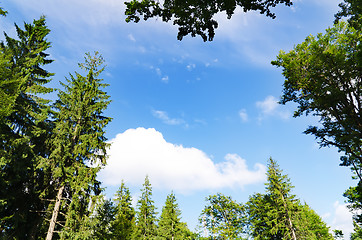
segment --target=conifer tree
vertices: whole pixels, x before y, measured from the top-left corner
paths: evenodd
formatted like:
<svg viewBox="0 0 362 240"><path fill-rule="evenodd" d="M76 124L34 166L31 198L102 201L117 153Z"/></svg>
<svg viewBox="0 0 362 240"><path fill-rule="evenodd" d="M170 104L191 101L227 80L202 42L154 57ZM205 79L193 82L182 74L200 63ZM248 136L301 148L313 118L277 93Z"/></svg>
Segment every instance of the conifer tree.
<svg viewBox="0 0 362 240"><path fill-rule="evenodd" d="M152 195L152 188L148 176L146 176L143 186L141 198L139 199L137 204L136 219L136 225L134 234L133 238L138 240L139 239L155 239L157 234L156 232L157 228L156 221L156 209L154 205L154 201L151 199Z"/></svg>
<svg viewBox="0 0 362 240"><path fill-rule="evenodd" d="M96 240L102 240L121 239L123 239L116 236L116 232L114 228L114 224L116 212L116 208L112 201L110 200L104 199L104 196L101 196L100 201L97 202L97 207L96 205L94 216L91 217L91 222L92 234L91 239Z"/></svg>
<svg viewBox="0 0 362 240"><path fill-rule="evenodd" d="M158 224L158 239L167 240L181 240L185 239L184 226L185 228L184 223L181 222L181 217L180 219L181 212L176 201L176 198L173 192L171 194L167 196L166 200L165 205L162 210L162 211Z"/></svg>
<svg viewBox="0 0 362 240"><path fill-rule="evenodd" d="M48 122L49 110L49 101L39 96L49 93L53 90L45 86L51 79L52 74L45 69L46 65L52 62L46 52L50 45L46 38L50 31L45 24L45 17L35 20L32 24L24 23L24 30L15 24L17 38L12 38L5 33L5 41L0 43L0 103L1 107L0 114L0 238L9 239L34 239L39 235L39 231L48 203L41 200L41 198L47 198L50 188L46 183L47 171L39 164L49 155L46 142L53 126Z"/></svg>
<svg viewBox="0 0 362 240"><path fill-rule="evenodd" d="M329 240L333 239L332 235L329 233L329 229L326 225L316 213L306 205L301 205L299 200L291 192L293 187L287 175L283 175L279 165L270 157L268 165L266 189L266 193L262 194L258 193L250 196L249 200L246 205L248 214L250 234L255 240L262 239L310 239Z"/></svg>
<svg viewBox="0 0 362 240"><path fill-rule="evenodd" d="M88 222L89 213L89 205L92 201L91 197L100 193L99 183L96 179L96 174L106 162L106 148L107 146L104 128L111 119L103 115L103 112L109 103L109 96L101 89L107 86L107 84L102 83L102 79L98 78L100 74L104 69L104 60L97 52L92 56L86 53L85 63L79 64L80 68L86 71L85 77L77 72L70 74L70 79L66 78L67 83L61 83L65 90L59 92L55 107L57 111L55 115L55 121L54 136L52 140L52 152L49 159L52 171L52 183L57 190L57 195L47 235L47 240L52 239L54 230L61 231L61 238L66 239L76 238L84 240L90 229L81 224ZM61 210L62 214L60 220L64 222L58 221L58 215Z"/></svg>
<svg viewBox="0 0 362 240"><path fill-rule="evenodd" d="M132 205L132 198L129 190L126 186L123 180L119 189L116 194L115 203L115 219L113 223L114 235L116 239L124 240L131 239L134 230L135 220L135 211Z"/></svg>
<svg viewBox="0 0 362 240"><path fill-rule="evenodd" d="M329 230L329 227L327 227L326 223L322 221L321 217L312 209L306 204L302 204L304 205L300 205L300 210L301 210L299 214L295 219L295 225L297 226L299 239L314 240L332 240L334 239Z"/></svg>

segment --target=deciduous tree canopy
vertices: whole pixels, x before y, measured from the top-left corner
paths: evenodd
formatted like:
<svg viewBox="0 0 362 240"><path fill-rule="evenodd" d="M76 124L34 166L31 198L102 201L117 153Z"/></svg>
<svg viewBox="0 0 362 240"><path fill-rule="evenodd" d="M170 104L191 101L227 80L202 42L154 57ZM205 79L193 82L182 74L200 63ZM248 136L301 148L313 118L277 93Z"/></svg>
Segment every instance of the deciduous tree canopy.
<svg viewBox="0 0 362 240"><path fill-rule="evenodd" d="M229 20L239 6L243 12L254 11L259 11L260 13L272 18L276 16L271 9L279 4L284 4L288 6L292 5L292 0L210 0L206 1L200 0L166 0L162 3L154 0L133 0L129 2L125 2L127 8L125 12L127 16L126 21L128 22L132 21L139 22L142 15L144 20L155 17L159 17L166 22L172 20L174 25L179 26L177 39L181 40L189 34L193 37L197 35L201 36L204 41L212 41L215 35L215 29L219 26L214 16L220 12L225 12Z"/></svg>
<svg viewBox="0 0 362 240"><path fill-rule="evenodd" d="M299 105L293 116L297 117L303 114L312 114L319 117L321 126L309 126L305 133L314 135L318 139L321 146L334 146L346 155L341 158L342 165L354 167L353 168L361 180L362 148L362 123L361 119L362 115L362 56L361 45L362 35L360 31L354 29L344 22L340 22L333 27L326 30L326 34L318 34L317 37L309 36L303 43L299 44L289 53L281 52L276 61L271 62L275 65L283 68L283 74L285 78L283 93L280 103L294 102Z"/></svg>

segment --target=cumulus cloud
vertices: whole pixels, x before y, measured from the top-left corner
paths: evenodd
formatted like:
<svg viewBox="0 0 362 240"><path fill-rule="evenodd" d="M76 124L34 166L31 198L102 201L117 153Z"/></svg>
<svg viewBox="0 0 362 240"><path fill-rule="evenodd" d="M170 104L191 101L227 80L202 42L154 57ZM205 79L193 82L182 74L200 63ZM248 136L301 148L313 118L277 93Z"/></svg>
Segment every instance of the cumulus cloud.
<svg viewBox="0 0 362 240"><path fill-rule="evenodd" d="M340 201L336 201L334 204L334 213L332 214L328 213L328 218L333 217L332 221L331 222L331 229L343 230L342 231L343 233L347 240L348 237L349 238L351 232L353 232L353 228L352 213L348 210L347 205L348 204L342 204L338 202Z"/></svg>
<svg viewBox="0 0 362 240"><path fill-rule="evenodd" d="M164 189L172 189L176 191L185 192L196 190L211 189L215 189L227 187L242 187L246 185L264 181L265 177L266 167L261 164L255 164L254 169L250 170L247 165L245 160L235 154L227 154L223 162L215 163L201 150L194 148L189 148L167 142L164 138L162 134L154 129L136 128L138 129L130 129L116 136L111 142L112 144L108 152L109 157L107 166L100 173L100 178L106 185L119 185L123 179L130 184L139 185L144 181L144 177L148 174L154 187Z"/></svg>
<svg viewBox="0 0 362 240"><path fill-rule="evenodd" d="M281 118L285 120L289 118L290 117L290 113L287 111L280 109L281 106L278 104L278 100L273 96L268 96L262 101L260 101L256 102L256 106L260 111L259 120L261 120L269 116L275 116Z"/></svg>

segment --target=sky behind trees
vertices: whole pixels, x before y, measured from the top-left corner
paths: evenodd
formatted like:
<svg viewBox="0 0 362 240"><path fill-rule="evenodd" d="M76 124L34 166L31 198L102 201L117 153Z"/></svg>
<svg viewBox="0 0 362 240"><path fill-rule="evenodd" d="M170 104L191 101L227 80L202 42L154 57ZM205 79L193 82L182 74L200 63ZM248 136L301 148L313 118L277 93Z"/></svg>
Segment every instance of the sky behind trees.
<svg viewBox="0 0 362 240"><path fill-rule="evenodd" d="M177 28L159 20L127 24L124 20L124 7L121 1L83 0L55 2L12 0L1 4L9 12L0 22L1 29L10 36L15 37L14 21L21 26L23 21L30 22L44 14L51 32L49 36L52 47L49 51L54 62L48 71L56 73L51 87L61 87L57 83L74 71L86 52L99 51L105 59L107 66L103 77L110 86L107 90L112 100L106 114L114 119L106 129L106 134L112 144L109 154L108 165L99 175L108 197L112 197L123 179L137 202L145 175L148 174L154 191L154 198L159 213L168 194L174 189L184 219L192 230L204 205L206 196L221 192L241 202L246 202L250 193L263 192L267 159L272 156L291 179L296 195L311 206L331 226L348 232L352 230L351 217L345 209L342 194L352 184L350 169L339 167L339 156L335 148L320 149L313 137L302 134L305 129L316 121L313 117L292 118L293 104L282 106L277 104L282 89L283 77L280 70L270 64L280 50L288 51L310 34L315 35L333 24L334 15L338 10L338 0L299 0L291 7L280 6L275 9L277 18L273 20L257 13L237 13L228 21L223 13L218 16L219 25L213 42L203 42L201 38L186 37L181 41L176 40Z"/></svg>

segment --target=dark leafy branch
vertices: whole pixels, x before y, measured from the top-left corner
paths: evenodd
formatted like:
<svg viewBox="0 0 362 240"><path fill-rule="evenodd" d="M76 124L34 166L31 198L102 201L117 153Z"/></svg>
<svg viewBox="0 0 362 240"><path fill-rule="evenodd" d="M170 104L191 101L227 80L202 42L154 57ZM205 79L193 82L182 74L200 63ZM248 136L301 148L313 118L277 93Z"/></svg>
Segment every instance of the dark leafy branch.
<svg viewBox="0 0 362 240"><path fill-rule="evenodd" d="M214 17L218 12L224 12L227 14L227 18L230 19L235 12L236 8L240 7L243 12L256 11L274 19L277 16L270 10L280 4L284 4L287 6L292 6L292 0L165 0L162 5L159 1L151 0L133 0L129 2L125 2L126 6L126 22L139 22L143 16L143 18L146 22L149 18L157 17L161 18L163 22L173 21L173 24L178 26L178 31L177 39L181 40L186 36L190 34L193 38L198 35L205 41L212 41L215 35L215 30L218 26L218 24Z"/></svg>

